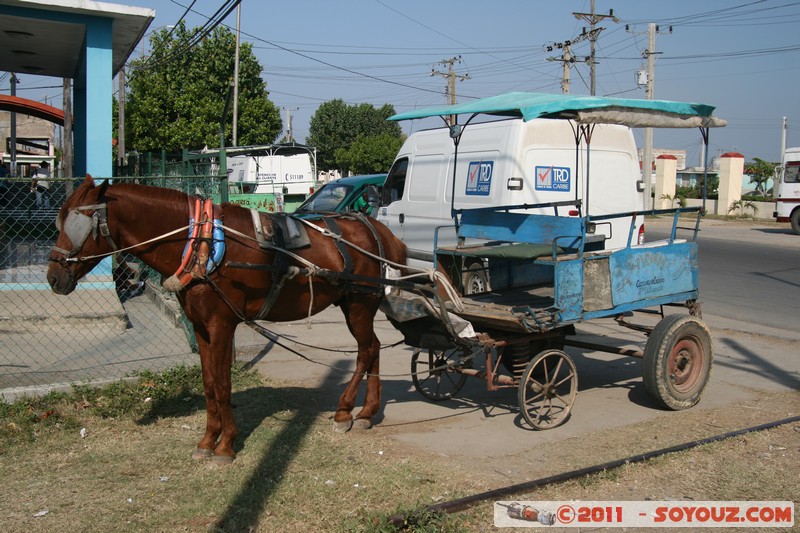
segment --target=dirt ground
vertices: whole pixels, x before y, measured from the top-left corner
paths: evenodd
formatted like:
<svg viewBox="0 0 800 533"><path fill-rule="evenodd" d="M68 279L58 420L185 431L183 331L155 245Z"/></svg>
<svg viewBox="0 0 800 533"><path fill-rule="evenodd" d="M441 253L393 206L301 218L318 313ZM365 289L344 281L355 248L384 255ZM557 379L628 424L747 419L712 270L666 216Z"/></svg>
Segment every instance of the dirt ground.
<svg viewBox="0 0 800 533"><path fill-rule="evenodd" d="M406 453L419 458L435 456L436 461L450 462L461 467L469 460L470 475L484 480L487 485L500 487L613 461L700 440L730 432L800 415L800 392L761 394L754 399L736 405L707 409L694 409L682 412L677 416L667 416L618 428L594 432L557 442L541 444L516 454L483 457L477 460L468 457L459 450L473 443L466 442L457 447L445 446L437 450L424 450L410 444L403 446ZM709 445L723 462L740 462L757 465L762 469L788 469L800 472L800 420L768 431L751 433L740 440L759 443L751 456L741 457L740 445ZM688 477L667 478L660 476L641 480L636 486L620 487L614 484L595 488L590 496L594 499L703 499L703 472L694 472ZM393 428L390 433L402 432L401 428ZM771 495L765 494L760 498L771 499ZM437 425L436 420L424 424Z"/></svg>
<svg viewBox="0 0 800 533"><path fill-rule="evenodd" d="M394 449L412 460L450 466L453 476L463 481L470 494L505 487L654 451L778 420L800 415L798 340L750 331L743 324L717 320L711 325L715 344L715 366L707 391L699 405L679 412L660 410L642 388L640 361L624 357L570 350L579 368L581 387L569 422L558 428L546 431L527 430L518 411L516 389L488 392L483 382L471 378L455 399L439 403L428 402L416 391L407 375L410 350L401 346L384 349L382 363L385 405L374 427L365 436L391 439ZM799 500L795 473L800 470L800 421L784 426L625 467L600 475L508 497L521 500L795 500ZM273 347L257 354L259 370L267 376L291 383L325 387L332 407L345 382L328 368L313 364ZM285 337L315 344L323 331L325 346L334 346L339 338L332 333L339 318L331 314L312 323L282 327ZM352 363L353 356L318 352L305 347L301 350L312 359L345 369ZM389 325L377 323L378 337L387 345L397 340ZM617 329L602 323L590 335L617 335ZM476 521L483 524L490 507L478 508ZM621 347L630 346L631 339L624 336L618 341ZM345 331L340 343L343 348L351 343Z"/></svg>

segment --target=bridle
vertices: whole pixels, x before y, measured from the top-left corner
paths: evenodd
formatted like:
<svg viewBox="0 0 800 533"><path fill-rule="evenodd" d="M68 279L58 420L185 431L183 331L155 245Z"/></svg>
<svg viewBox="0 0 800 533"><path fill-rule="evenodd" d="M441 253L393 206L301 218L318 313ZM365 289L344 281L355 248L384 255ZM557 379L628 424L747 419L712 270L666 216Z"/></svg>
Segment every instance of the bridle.
<svg viewBox="0 0 800 533"><path fill-rule="evenodd" d="M60 259L50 259L51 261L68 263L83 261L89 259L76 257L90 235L96 240L99 234L107 240L113 251L110 255L118 251L118 248L111 237L108 223L106 203L101 203L75 207L70 210L62 226L60 218L56 218L56 226L58 230L64 232L72 244L71 251L53 245L52 250L62 255ZM86 215L81 211L95 211L90 215Z"/></svg>

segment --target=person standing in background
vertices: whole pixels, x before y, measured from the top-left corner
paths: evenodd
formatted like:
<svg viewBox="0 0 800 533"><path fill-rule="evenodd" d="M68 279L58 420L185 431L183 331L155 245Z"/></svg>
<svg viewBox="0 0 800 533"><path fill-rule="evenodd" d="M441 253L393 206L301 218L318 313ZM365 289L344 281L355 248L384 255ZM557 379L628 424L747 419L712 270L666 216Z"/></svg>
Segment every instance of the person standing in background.
<svg viewBox="0 0 800 533"><path fill-rule="evenodd" d="M42 161L32 178L31 187L31 191L36 194L36 207L39 209L50 209L49 186L50 188L50 174L47 161Z"/></svg>

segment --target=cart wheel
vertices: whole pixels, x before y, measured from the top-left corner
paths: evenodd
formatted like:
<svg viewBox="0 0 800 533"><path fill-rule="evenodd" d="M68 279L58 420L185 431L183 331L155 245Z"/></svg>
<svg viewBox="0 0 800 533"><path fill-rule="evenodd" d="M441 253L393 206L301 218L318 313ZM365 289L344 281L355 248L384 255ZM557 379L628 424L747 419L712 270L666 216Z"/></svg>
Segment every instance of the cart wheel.
<svg viewBox="0 0 800 533"><path fill-rule="evenodd" d="M519 385L518 398L520 409L526 421L535 429L550 429L558 426L565 422L568 418L578 390L577 370L574 363L566 353L560 350L550 349L540 353L531 360L524 372Z"/></svg>
<svg viewBox="0 0 800 533"><path fill-rule="evenodd" d="M469 364L462 361L462 351L458 349L443 350L429 349L426 354L420 349L416 349L412 357L411 364L412 379L415 387L421 394L433 401L442 401L454 397L461 389L466 382L467 376L458 371Z"/></svg>
<svg viewBox="0 0 800 533"><path fill-rule="evenodd" d="M643 368L643 381L646 389L652 396L666 407L673 410L682 410L693 406L698 402L709 379L712 363L712 340L708 329L702 321L695 317L682 315L670 315L661 320L654 328L645 346Z"/></svg>

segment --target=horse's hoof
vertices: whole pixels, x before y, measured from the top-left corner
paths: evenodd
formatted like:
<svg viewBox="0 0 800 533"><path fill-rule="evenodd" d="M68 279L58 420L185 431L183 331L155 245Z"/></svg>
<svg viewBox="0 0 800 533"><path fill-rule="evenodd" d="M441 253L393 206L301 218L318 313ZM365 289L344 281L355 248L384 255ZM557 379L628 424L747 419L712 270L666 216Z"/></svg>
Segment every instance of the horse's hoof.
<svg viewBox="0 0 800 533"><path fill-rule="evenodd" d="M349 431L353 425L353 420L347 420L345 421L334 421L333 424L334 431L338 433L345 433Z"/></svg>
<svg viewBox="0 0 800 533"><path fill-rule="evenodd" d="M372 426L371 420L367 418L358 418L353 422L352 429L357 430L369 430Z"/></svg>
<svg viewBox="0 0 800 533"><path fill-rule="evenodd" d="M227 466L233 463L235 456L212 455L210 463L213 466Z"/></svg>
<svg viewBox="0 0 800 533"><path fill-rule="evenodd" d="M208 449L197 448L193 452L191 456L192 460L199 461L205 459L212 456L213 452L212 450Z"/></svg>

